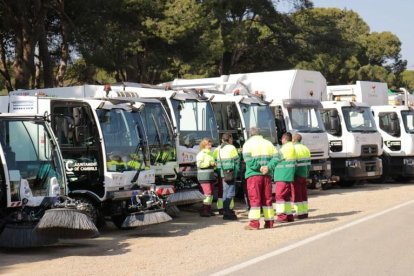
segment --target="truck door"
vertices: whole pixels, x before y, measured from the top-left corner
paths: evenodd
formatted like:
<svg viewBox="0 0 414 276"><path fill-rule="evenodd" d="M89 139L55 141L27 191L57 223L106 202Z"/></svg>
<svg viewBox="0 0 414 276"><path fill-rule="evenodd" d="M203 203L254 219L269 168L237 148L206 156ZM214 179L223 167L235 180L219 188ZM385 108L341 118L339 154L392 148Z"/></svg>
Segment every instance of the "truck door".
<svg viewBox="0 0 414 276"><path fill-rule="evenodd" d="M67 175L69 191L84 190L91 191L100 197L104 196L103 158L100 140L96 122L91 108L87 103L79 101L55 100L51 100L52 128L58 140L65 163L65 170Z"/></svg>

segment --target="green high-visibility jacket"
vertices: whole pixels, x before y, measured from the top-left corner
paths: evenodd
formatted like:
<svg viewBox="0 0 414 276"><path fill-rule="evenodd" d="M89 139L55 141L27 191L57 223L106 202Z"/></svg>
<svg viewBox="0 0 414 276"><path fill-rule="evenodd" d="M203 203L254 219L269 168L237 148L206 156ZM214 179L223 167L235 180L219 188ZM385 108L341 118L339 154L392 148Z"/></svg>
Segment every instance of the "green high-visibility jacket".
<svg viewBox="0 0 414 276"><path fill-rule="evenodd" d="M297 160L296 164L296 168L295 175L301 177L307 178L309 174L311 163L311 154L309 148L303 144L299 143L295 143L294 145L296 153Z"/></svg>
<svg viewBox="0 0 414 276"><path fill-rule="evenodd" d="M246 164L245 178L256 175L262 175L259 169L263 166L267 166L268 162L276 155L277 155L277 151L273 144L259 135L256 135L251 137L244 143L243 148L243 158Z"/></svg>
<svg viewBox="0 0 414 276"><path fill-rule="evenodd" d="M296 153L295 148L292 142L286 142L280 149L280 153L281 155L276 158L272 158L268 165L270 170L273 171L273 181L293 182L294 181L296 161Z"/></svg>
<svg viewBox="0 0 414 276"><path fill-rule="evenodd" d="M213 155L215 157L217 165L217 168L222 178L224 175L223 170L233 170L233 176L235 177L237 176L240 169L240 159L237 150L233 145L225 143L219 147L214 150Z"/></svg>

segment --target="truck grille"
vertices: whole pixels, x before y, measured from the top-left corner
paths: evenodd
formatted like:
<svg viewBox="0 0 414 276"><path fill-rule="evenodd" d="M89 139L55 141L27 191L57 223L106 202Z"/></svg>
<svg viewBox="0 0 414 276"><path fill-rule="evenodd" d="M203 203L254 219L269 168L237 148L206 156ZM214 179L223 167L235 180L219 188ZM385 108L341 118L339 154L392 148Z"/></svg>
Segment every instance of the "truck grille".
<svg viewBox="0 0 414 276"><path fill-rule="evenodd" d="M363 157L370 156L377 156L378 154L378 146L376 145L362 145L361 148L361 156L365 156Z"/></svg>

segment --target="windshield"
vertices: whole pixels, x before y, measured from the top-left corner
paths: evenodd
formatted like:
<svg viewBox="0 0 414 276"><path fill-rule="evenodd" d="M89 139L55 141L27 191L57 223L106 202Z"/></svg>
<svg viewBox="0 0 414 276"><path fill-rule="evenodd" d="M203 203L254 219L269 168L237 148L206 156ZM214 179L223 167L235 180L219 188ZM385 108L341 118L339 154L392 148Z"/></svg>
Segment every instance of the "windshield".
<svg viewBox="0 0 414 276"><path fill-rule="evenodd" d="M369 107L364 107L351 106L347 107L342 107L343 117L348 131L353 132L375 132L377 131L372 113Z"/></svg>
<svg viewBox="0 0 414 276"><path fill-rule="evenodd" d="M97 110L97 113L103 134L106 152L107 162L107 168L109 172L119 172L131 170L144 169L144 158L143 149L144 151L143 128L141 118L139 113L135 111L127 111L120 108L110 109L111 110L101 109Z"/></svg>
<svg viewBox="0 0 414 276"><path fill-rule="evenodd" d="M412 110L408 111L401 111L402 119L403 119L404 127L407 133L414 133L414 111Z"/></svg>
<svg viewBox="0 0 414 276"><path fill-rule="evenodd" d="M271 108L267 105L253 104L247 105L249 104L240 104L240 106L245 124L246 130L247 128L248 134L251 127L256 127L260 130L260 134L265 138L272 142L273 144L277 144L277 134L275 122L273 114ZM247 135L250 137L250 134Z"/></svg>
<svg viewBox="0 0 414 276"><path fill-rule="evenodd" d="M173 99L172 102L173 109L175 112L175 118L177 122L177 127L180 137L180 145L191 147L200 143L203 138L208 137L213 139L215 147L219 144L219 138L216 120L211 103L207 101L200 101L187 99L186 101L182 101Z"/></svg>
<svg viewBox="0 0 414 276"><path fill-rule="evenodd" d="M65 189L63 166L60 155L56 146L52 144L52 139L49 131L44 122L38 122L26 120L13 120L1 118L0 121L0 141L6 160L10 181L11 201L19 201L20 187L21 180L27 180L33 196L46 196L50 194L51 184L56 182L60 185L61 191Z"/></svg>
<svg viewBox="0 0 414 276"><path fill-rule="evenodd" d="M325 129L318 109L311 107L293 107L288 109L289 117L292 125L292 129L296 130L300 132L309 133L320 133L325 131Z"/></svg>
<svg viewBox="0 0 414 276"><path fill-rule="evenodd" d="M167 161L172 161L176 160L176 156L174 148L175 145L173 133L169 118L161 102L155 103L146 103L144 108L142 114L143 123L145 127L148 140L148 146L150 150L151 155L151 164L158 162L164 163Z"/></svg>

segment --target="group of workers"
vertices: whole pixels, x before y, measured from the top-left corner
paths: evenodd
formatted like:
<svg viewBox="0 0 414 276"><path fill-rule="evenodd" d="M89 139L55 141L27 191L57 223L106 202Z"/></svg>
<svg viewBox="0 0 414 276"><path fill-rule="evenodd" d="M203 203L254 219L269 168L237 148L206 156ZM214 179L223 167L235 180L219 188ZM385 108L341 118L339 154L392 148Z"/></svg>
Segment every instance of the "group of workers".
<svg viewBox="0 0 414 276"><path fill-rule="evenodd" d="M273 228L275 222L281 223L294 221L295 219L306 219L308 215L307 179L310 167L310 150L301 142L302 138L300 134L292 134L288 132L282 135L282 147L277 147L260 135L258 128L252 127L250 131L250 137L243 145L242 154L245 165L244 175L247 187L246 191L249 204L249 223L244 229L249 230L260 230L260 217L264 216L264 228ZM213 199L213 185L215 181L215 172L217 171L222 181L223 219L232 220L238 219L232 208L235 192L235 185L234 180L240 168L240 158L237 150L232 144L232 135L225 133L222 137L222 144L213 151L211 150L213 143L211 139L205 137L200 144L200 151L197 156L198 178L205 197L200 214L202 216L208 216L212 215L211 207ZM227 176L229 172L233 172L233 178ZM272 185L275 185L275 193L272 192ZM221 199L219 194L218 206Z"/></svg>

